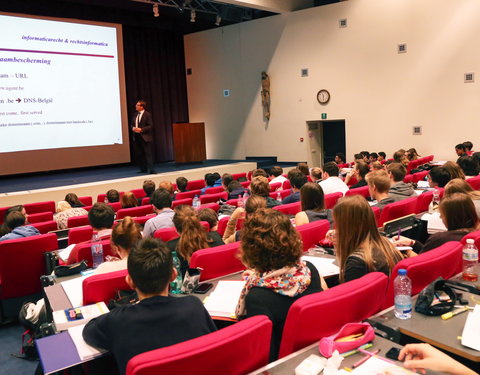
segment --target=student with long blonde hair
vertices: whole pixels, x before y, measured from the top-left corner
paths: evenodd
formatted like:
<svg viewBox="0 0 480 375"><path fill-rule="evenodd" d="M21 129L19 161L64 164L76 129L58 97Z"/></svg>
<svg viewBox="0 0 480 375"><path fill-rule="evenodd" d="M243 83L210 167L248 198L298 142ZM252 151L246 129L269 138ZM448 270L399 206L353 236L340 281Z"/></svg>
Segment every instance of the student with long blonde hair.
<svg viewBox="0 0 480 375"><path fill-rule="evenodd" d="M355 195L340 200L335 207L333 212L334 220L336 226L335 237L335 244L337 260L340 266L340 282L344 282L359 278L368 273L376 271L382 272L389 276L396 263L403 259L402 255L389 240L381 236L377 228L373 212L368 203L363 196Z"/></svg>
<svg viewBox="0 0 480 375"><path fill-rule="evenodd" d="M475 209L479 218L480 218L480 191L474 190L471 186L467 181L460 178L455 178L447 183L445 187L444 193L444 197L451 195L455 193L463 193L469 195L475 205Z"/></svg>

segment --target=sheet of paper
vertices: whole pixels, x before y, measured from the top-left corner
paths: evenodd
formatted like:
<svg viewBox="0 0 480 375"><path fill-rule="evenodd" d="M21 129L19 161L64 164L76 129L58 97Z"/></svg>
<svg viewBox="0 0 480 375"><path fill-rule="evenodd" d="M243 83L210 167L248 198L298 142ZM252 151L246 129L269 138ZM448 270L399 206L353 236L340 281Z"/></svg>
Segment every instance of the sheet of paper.
<svg viewBox="0 0 480 375"><path fill-rule="evenodd" d="M339 268L337 265L333 264L335 260L334 258L313 257L311 256L303 256L301 260L308 261L313 264L318 271L320 275L324 277L328 276L337 275L339 274Z"/></svg>
<svg viewBox="0 0 480 375"><path fill-rule="evenodd" d="M468 316L463 330L462 337L462 345L466 346L475 350L480 351L480 305L477 304L472 312L468 312Z"/></svg>
<svg viewBox="0 0 480 375"><path fill-rule="evenodd" d="M62 261L66 262L72 250L76 245L77 244L71 244L65 248L60 250L57 252L58 256L62 259Z"/></svg>
<svg viewBox="0 0 480 375"><path fill-rule="evenodd" d="M210 295L206 299L204 305L211 316L228 317L235 317L235 310L242 290L245 284L245 281L219 281L217 285Z"/></svg>
<svg viewBox="0 0 480 375"><path fill-rule="evenodd" d="M80 358L83 360L88 360L97 357L106 352L106 350L96 348L89 345L85 342L82 335L85 325L80 325L78 326L72 327L68 329L68 333L69 333L74 343Z"/></svg>
<svg viewBox="0 0 480 375"><path fill-rule="evenodd" d="M83 281L87 276L81 276L61 283L62 286L73 307L79 307L83 305L83 294L82 285Z"/></svg>
<svg viewBox="0 0 480 375"><path fill-rule="evenodd" d="M350 374L361 375L399 375L414 374L414 373L389 361L382 359L378 357L372 356L365 362L358 367L353 370Z"/></svg>

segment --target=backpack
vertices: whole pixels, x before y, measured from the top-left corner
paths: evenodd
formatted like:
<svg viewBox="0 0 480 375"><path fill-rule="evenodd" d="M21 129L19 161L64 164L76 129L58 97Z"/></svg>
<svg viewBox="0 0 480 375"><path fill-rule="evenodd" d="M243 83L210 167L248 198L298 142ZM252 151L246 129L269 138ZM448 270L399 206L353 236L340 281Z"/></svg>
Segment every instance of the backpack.
<svg viewBox="0 0 480 375"><path fill-rule="evenodd" d="M36 302L30 301L23 304L20 310L18 318L19 322L25 329L24 333L22 335L22 344L21 355L13 355L16 357L29 360L38 360L39 358L37 350L34 341L39 338L43 337L41 326L46 323L48 324L47 314L44 299L41 299Z"/></svg>

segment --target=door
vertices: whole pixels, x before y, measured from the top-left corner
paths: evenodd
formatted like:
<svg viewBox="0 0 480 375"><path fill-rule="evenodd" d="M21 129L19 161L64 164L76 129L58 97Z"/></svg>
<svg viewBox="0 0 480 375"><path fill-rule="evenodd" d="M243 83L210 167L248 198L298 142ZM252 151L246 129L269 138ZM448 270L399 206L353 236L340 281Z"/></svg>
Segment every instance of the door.
<svg viewBox="0 0 480 375"><path fill-rule="evenodd" d="M324 162L334 161L335 157L335 154L340 152L346 155L345 136L345 120L332 120L330 121L322 121L322 125L323 133L322 131L323 147L323 158Z"/></svg>

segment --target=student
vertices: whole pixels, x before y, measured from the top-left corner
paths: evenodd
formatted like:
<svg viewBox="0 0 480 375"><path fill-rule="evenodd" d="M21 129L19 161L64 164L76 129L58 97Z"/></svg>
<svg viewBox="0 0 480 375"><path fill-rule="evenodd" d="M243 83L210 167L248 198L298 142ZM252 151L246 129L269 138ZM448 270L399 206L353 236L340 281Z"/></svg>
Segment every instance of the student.
<svg viewBox="0 0 480 375"><path fill-rule="evenodd" d="M270 169L270 174L275 177L269 182L271 184L279 182L283 184L283 182L287 180L288 179L284 176L283 175L283 169L279 166L275 166Z"/></svg>
<svg viewBox="0 0 480 375"><path fill-rule="evenodd" d="M23 205L16 205L9 208L5 211L3 224L0 227L0 237L4 236L6 234L11 232L11 229L7 227L6 221L5 223L7 217L11 212L16 211L21 212L22 214L25 218L25 224L28 224L28 215Z"/></svg>
<svg viewBox="0 0 480 375"><path fill-rule="evenodd" d="M406 155L406 151L402 149L401 149L397 151L393 154L393 156L394 162L399 163L400 163L406 167L408 166L409 162L409 161Z"/></svg>
<svg viewBox="0 0 480 375"><path fill-rule="evenodd" d="M438 187L443 188L450 180L452 178L451 175L445 167L437 166L433 168L432 168L427 176L427 178L430 188L434 189Z"/></svg>
<svg viewBox="0 0 480 375"><path fill-rule="evenodd" d="M119 192L115 189L111 189L107 191L106 196L108 203L115 203L120 201L120 196Z"/></svg>
<svg viewBox="0 0 480 375"><path fill-rule="evenodd" d="M462 142L461 144L457 144L455 147L455 150L456 154L459 158L463 156L468 156L465 145Z"/></svg>
<svg viewBox="0 0 480 375"><path fill-rule="evenodd" d="M477 215L480 219L480 191L474 190L469 183L462 179L456 178L458 179L453 179L446 184L444 192L444 197L450 196L455 193L461 193L468 194L474 203Z"/></svg>
<svg viewBox="0 0 480 375"><path fill-rule="evenodd" d="M66 201L58 201L56 208L56 212L53 217L57 224L58 229L66 229L68 226L68 218L72 217L89 215L88 213L84 208L80 207L73 207Z"/></svg>
<svg viewBox="0 0 480 375"><path fill-rule="evenodd" d="M187 192L188 181L187 178L183 177L178 177L176 180L177 189L174 193Z"/></svg>
<svg viewBox="0 0 480 375"><path fill-rule="evenodd" d="M174 189L173 185L170 181L164 180L165 181L161 181L158 185L159 190L160 189L164 189L168 191L173 200L174 196Z"/></svg>
<svg viewBox="0 0 480 375"><path fill-rule="evenodd" d="M366 163L362 161L363 162L357 162L354 167L347 175L344 182L348 185L348 184L353 176L357 179L357 183L354 184L349 187L349 189L352 189L360 187L366 186L367 184L365 177L370 171L369 165Z"/></svg>
<svg viewBox="0 0 480 375"><path fill-rule="evenodd" d="M69 203L72 208L84 207L85 205L79 200L78 196L74 193L67 193L64 200Z"/></svg>
<svg viewBox="0 0 480 375"><path fill-rule="evenodd" d="M323 180L319 183L323 190L325 194L329 194L337 192L344 194L349 190L348 186L338 177L339 173L339 168L335 162L329 162L323 165L323 174L322 176Z"/></svg>
<svg viewBox="0 0 480 375"><path fill-rule="evenodd" d="M232 180L228 185L227 189L228 195L228 199L237 199L245 193L245 188L236 180Z"/></svg>
<svg viewBox="0 0 480 375"><path fill-rule="evenodd" d="M417 195L413 188L412 184L403 182L406 174L406 168L400 163L392 163L387 166L388 175L391 182L391 186L388 193L389 197L393 198L395 202L403 200Z"/></svg>
<svg viewBox="0 0 480 375"><path fill-rule="evenodd" d="M250 190L252 195L256 195L260 196L266 200L266 206L269 208L282 204L275 199L269 196L270 190L270 186L266 177L261 176L257 176L252 178L250 185Z"/></svg>
<svg viewBox="0 0 480 375"><path fill-rule="evenodd" d="M374 206L378 207L382 210L385 205L395 202L394 198L389 196L389 191L391 184L390 179L386 171L380 170L370 172L366 177L366 180L368 184L370 196L378 202Z"/></svg>
<svg viewBox="0 0 480 375"><path fill-rule="evenodd" d="M228 191L228 187L229 185L232 181L236 181L230 173L224 173L221 178L222 180L222 186L224 190L224 191Z"/></svg>
<svg viewBox="0 0 480 375"><path fill-rule="evenodd" d="M462 170L465 175L466 179L478 176L479 172L479 166L477 160L470 156L463 156L458 159L457 163L458 165Z"/></svg>
<svg viewBox="0 0 480 375"><path fill-rule="evenodd" d="M410 148L410 149L406 151L406 155L409 161L415 160L419 159L420 155L417 152L415 148Z"/></svg>
<svg viewBox="0 0 480 375"><path fill-rule="evenodd" d="M378 162L386 160L386 153L382 151L380 152L378 152L378 156L377 161L380 161Z"/></svg>
<svg viewBox="0 0 480 375"><path fill-rule="evenodd" d="M323 173L320 167L315 167L311 169L310 174L312 181L318 184L322 181L322 175Z"/></svg>
<svg viewBox="0 0 480 375"><path fill-rule="evenodd" d="M142 240L132 249L128 259L128 274L126 278L127 283L137 291L140 302L136 304L116 308L110 312L92 320L86 325L83 331L83 336L86 342L90 345L109 350L113 355L117 363L120 374L125 374L128 361L136 355L152 350L172 345L210 333L216 330L215 326L200 300L193 296L186 296L181 298L169 296L168 291L169 282L175 279L177 274L173 266L172 256L165 244L156 239L147 238Z"/></svg>
<svg viewBox="0 0 480 375"><path fill-rule="evenodd" d="M0 241L2 241L40 235L40 233L35 227L31 226L25 226L26 219L24 215L19 211L11 211L7 216L5 220L5 225L8 231L8 232L0 238Z"/></svg>
<svg viewBox="0 0 480 375"><path fill-rule="evenodd" d="M472 199L469 195L461 193L454 193L443 198L440 203L439 210L441 219L448 231L437 232L431 235L424 244L418 241L403 237L394 242L397 246L400 245L411 246L416 253L423 253L438 247L449 241L459 241L467 234L480 228L479 221Z"/></svg>
<svg viewBox="0 0 480 375"><path fill-rule="evenodd" d="M306 175L299 170L295 169L288 172L288 176L291 186L292 193L284 198L282 201L282 204L287 204L296 202L300 201L300 190L303 185L308 182Z"/></svg>
<svg viewBox="0 0 480 375"><path fill-rule="evenodd" d="M465 175L462 169L457 163L451 161L447 161L442 167L443 168L447 171L450 176L450 179L458 178L465 179Z"/></svg>
<svg viewBox="0 0 480 375"><path fill-rule="evenodd" d="M345 163L345 159L346 159L344 154L342 153L337 153L336 152L335 157L334 161L338 164L336 165L340 164L344 164Z"/></svg>
<svg viewBox="0 0 480 375"><path fill-rule="evenodd" d="M205 184L206 186L200 190L202 195L205 194L206 189L213 187L214 187L216 179L216 175L212 173L208 173L204 175Z"/></svg>
<svg viewBox="0 0 480 375"><path fill-rule="evenodd" d="M139 206L142 205L143 198L151 198L156 186L154 181L152 180L145 180L142 187L145 193L145 197L139 198L138 199L138 204Z"/></svg>
<svg viewBox="0 0 480 375"><path fill-rule="evenodd" d="M467 141L463 142L464 147L465 145L467 155L470 156L472 156L474 152L472 149L473 149L473 143L469 141Z"/></svg>
<svg viewBox="0 0 480 375"><path fill-rule="evenodd" d="M169 191L159 188L155 190L152 196L151 201L154 211L157 215L146 222L144 227L143 236L146 237L153 237L153 235L157 229L174 227L173 220L172 220L175 213L171 208L172 203L172 199Z"/></svg>
<svg viewBox="0 0 480 375"><path fill-rule="evenodd" d="M387 238L381 236L378 230L373 212L365 198L359 195L355 195L341 199L334 208L333 215L336 228L335 233L335 245L337 260L340 267L340 282L344 282L360 278L366 274L375 271L382 272L389 276L396 263L403 259L402 255Z"/></svg>
<svg viewBox="0 0 480 375"><path fill-rule="evenodd" d="M374 152L371 152L369 158L369 162L370 164L374 162L378 161L378 154Z"/></svg>
<svg viewBox="0 0 480 375"><path fill-rule="evenodd" d="M218 228L218 216L217 212L212 209L207 207L208 208L201 208L197 210L196 209L196 214L200 221L204 221L209 223L210 228L210 232L217 232Z"/></svg>
<svg viewBox="0 0 480 375"><path fill-rule="evenodd" d="M295 225L298 226L319 220L328 220L332 228L333 222L332 210L325 209L324 196L323 190L319 184L312 182L308 182L300 188L301 204L302 211L297 213L295 216Z"/></svg>
<svg viewBox="0 0 480 375"><path fill-rule="evenodd" d="M199 218L196 215L195 211L191 206L181 205L176 208L173 220L175 227L180 236L178 238L168 241L167 245L170 251L176 251L178 258L180 261L180 268L182 273L182 277L184 277L189 263L192 256L195 251L202 249L224 245L224 243L218 232L206 232L205 228L201 225Z"/></svg>
<svg viewBox="0 0 480 375"><path fill-rule="evenodd" d="M125 208L129 208L136 207L138 206L138 202L136 197L133 193L133 192L128 191L130 192L125 192L121 198L121 205L122 209Z"/></svg>
<svg viewBox="0 0 480 375"><path fill-rule="evenodd" d="M309 173L309 168L307 163L298 163L297 166L298 170L299 170L306 176L308 176L310 172Z"/></svg>
<svg viewBox="0 0 480 375"><path fill-rule="evenodd" d="M241 236L241 260L248 269L242 276L247 280L241 295L236 310L237 317L250 317L258 315L267 315L273 324L271 351L270 360L275 359L278 355L279 346L285 320L290 306L297 300L303 296L323 290L322 286L326 285L316 269L312 264L301 260L303 251L299 234L293 227L288 217L280 212L270 209L259 209L246 220Z"/></svg>
<svg viewBox="0 0 480 375"><path fill-rule="evenodd" d="M258 209L262 208L266 208L266 201L263 197L256 195L250 196L245 204L245 208L239 207L233 212L229 219L223 236L223 240L226 244L238 241L240 240L241 231L237 231L237 226L238 220L242 219L246 219Z"/></svg>

